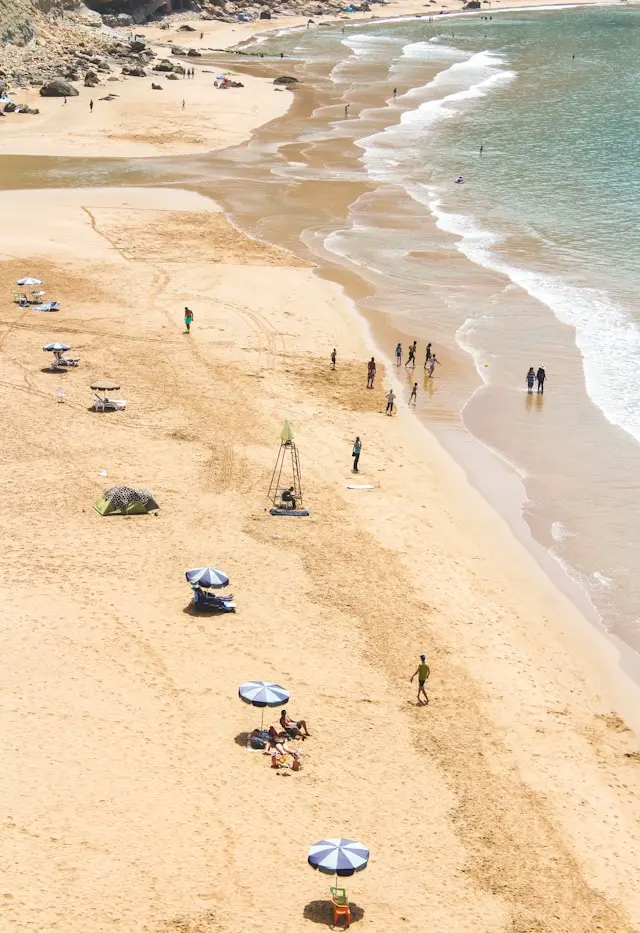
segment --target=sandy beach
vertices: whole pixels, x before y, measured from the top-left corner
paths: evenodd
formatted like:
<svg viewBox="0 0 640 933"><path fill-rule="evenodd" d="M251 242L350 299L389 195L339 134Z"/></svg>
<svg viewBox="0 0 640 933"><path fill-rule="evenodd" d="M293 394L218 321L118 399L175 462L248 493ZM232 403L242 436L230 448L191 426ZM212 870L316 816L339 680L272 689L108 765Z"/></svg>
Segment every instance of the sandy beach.
<svg viewBox="0 0 640 933"><path fill-rule="evenodd" d="M329 878L308 869L307 847L321 837L347 835L371 848L369 868L346 882L356 928L454 933L635 933L639 930L640 784L638 693L619 670L615 650L587 625L404 403L393 419L383 415L391 377L380 361L374 391L366 391L366 360L377 351L342 287L319 277L312 264L233 228L216 202L179 187L2 191L0 245L3 459L5 571L0 587L4 651L2 755L6 763L1 840L4 923L14 933L217 933L277 929L292 933L330 922ZM272 771L267 756L246 750L246 733L260 722L260 713L239 702L238 685L249 679L273 679L289 689L291 715L306 717L312 737L301 745L302 771ZM270 517L266 496L284 419L291 421L299 449L308 519ZM239 607L235 616L194 616L183 571L205 563L227 571ZM119 483L150 488L161 507L157 515L103 518L91 507L106 489ZM291 98L265 87L235 99L257 105L201 145L234 145ZM17 277L37 274L61 311L41 315L10 302ZM90 383L101 376L117 381L127 410L103 415L92 411ZM53 152L78 155L91 145L87 121L51 134ZM68 342L81 364L65 374L51 374L41 346L52 339ZM135 140L133 122L108 152L132 158L159 152L160 142ZM431 664L430 706L417 706L413 672L423 651ZM127 108L105 110L95 146L121 134ZM356 434L363 440L359 482L373 488L352 490L351 449ZM171 132L173 113L156 112L142 134ZM16 152L32 152L33 137L4 136ZM183 306L194 310L192 334L184 334ZM339 351L336 372L328 366L332 347Z"/></svg>

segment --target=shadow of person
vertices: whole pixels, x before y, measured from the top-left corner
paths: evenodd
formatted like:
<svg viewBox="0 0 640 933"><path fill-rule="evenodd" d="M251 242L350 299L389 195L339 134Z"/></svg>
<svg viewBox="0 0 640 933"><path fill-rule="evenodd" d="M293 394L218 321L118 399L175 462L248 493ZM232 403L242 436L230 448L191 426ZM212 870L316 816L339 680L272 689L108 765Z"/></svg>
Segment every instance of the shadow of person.
<svg viewBox="0 0 640 933"><path fill-rule="evenodd" d="M332 926L333 922L333 908L330 900L314 900L305 905L303 912L304 919L327 926ZM352 924L363 919L365 911L353 902L350 902L351 922ZM338 879L337 884L340 885L341 879Z"/></svg>
<svg viewBox="0 0 640 933"><path fill-rule="evenodd" d="M234 740L236 744L244 748L246 748L249 736L249 733L245 731L246 732L242 732L235 736Z"/></svg>

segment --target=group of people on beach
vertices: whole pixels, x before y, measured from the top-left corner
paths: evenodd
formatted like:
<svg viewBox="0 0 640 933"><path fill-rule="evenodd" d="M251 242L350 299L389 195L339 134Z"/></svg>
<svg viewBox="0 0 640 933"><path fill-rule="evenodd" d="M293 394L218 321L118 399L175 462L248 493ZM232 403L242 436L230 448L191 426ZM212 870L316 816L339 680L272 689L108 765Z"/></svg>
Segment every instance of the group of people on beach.
<svg viewBox="0 0 640 933"><path fill-rule="evenodd" d="M534 383L537 383L537 394L544 394L544 384L546 377L545 369L541 366L539 366L536 373L533 367L530 367L527 373L526 379L528 395L533 393Z"/></svg>
<svg viewBox="0 0 640 933"><path fill-rule="evenodd" d="M426 344L425 353L424 370L427 371L429 377L433 376L435 366L441 364L432 348L431 342ZM415 339L408 349L408 357L405 363L405 368L410 366L415 370L417 349L417 342ZM402 344L398 342L395 349L396 366L400 367L402 363L403 351Z"/></svg>
<svg viewBox="0 0 640 933"><path fill-rule="evenodd" d="M251 749L264 751L264 754L270 755L272 760L271 767L275 769L282 768L290 768L294 771L299 771L301 767L300 752L286 744L291 740L298 740L305 741L310 735L305 720L295 720L290 718L285 708L281 714L279 721L279 729L272 725L265 729L255 729L249 734L248 744ZM292 760L289 765L289 755Z"/></svg>

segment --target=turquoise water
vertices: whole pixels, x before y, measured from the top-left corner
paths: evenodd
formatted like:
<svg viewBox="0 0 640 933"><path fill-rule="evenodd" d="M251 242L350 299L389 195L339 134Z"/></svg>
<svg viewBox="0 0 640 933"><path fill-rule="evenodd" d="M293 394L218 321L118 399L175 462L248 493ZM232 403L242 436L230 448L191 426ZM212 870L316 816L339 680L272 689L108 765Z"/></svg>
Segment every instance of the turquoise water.
<svg viewBox="0 0 640 933"><path fill-rule="evenodd" d="M308 31L277 37L273 46L304 58L307 78L332 95L336 105L316 112L304 133L312 165L296 162L275 171L289 181L367 178L378 186L352 204L347 223L323 237L324 256L350 267L376 288L368 307L383 311L404 332L468 354L483 385L461 385L439 373L439 397L461 410L463 423L476 437L515 466L526 490L521 510L533 534L582 585L608 627L640 648L640 545L636 531L640 515L637 478L640 469L640 275L637 270L640 241L638 114L640 107L640 9L618 6L441 16ZM550 378L543 405L523 406L525 369L544 363ZM329 146L343 147L345 168ZM452 249L472 262L452 261ZM350 102L349 120L342 117L344 102ZM349 147L358 151L357 170Z"/></svg>

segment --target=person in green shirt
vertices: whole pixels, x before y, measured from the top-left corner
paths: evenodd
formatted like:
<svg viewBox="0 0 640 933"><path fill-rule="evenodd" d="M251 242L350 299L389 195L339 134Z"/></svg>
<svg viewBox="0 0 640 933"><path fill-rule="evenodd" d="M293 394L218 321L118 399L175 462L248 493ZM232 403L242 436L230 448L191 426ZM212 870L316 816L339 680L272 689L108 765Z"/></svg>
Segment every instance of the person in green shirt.
<svg viewBox="0 0 640 933"><path fill-rule="evenodd" d="M420 655L420 664L410 679L411 683L417 675L418 677L418 689L417 700L420 705L421 701L421 694L424 700L427 705L429 701L426 691L426 686L430 673L430 668L426 660L426 656L423 654Z"/></svg>

